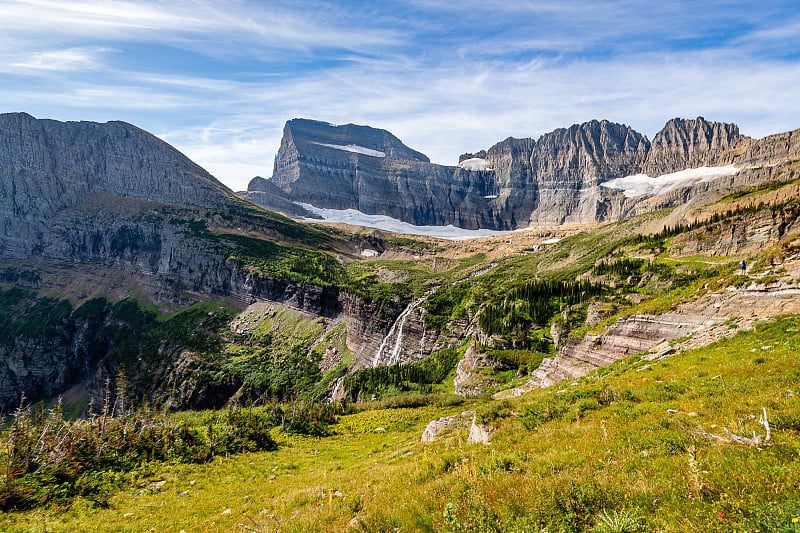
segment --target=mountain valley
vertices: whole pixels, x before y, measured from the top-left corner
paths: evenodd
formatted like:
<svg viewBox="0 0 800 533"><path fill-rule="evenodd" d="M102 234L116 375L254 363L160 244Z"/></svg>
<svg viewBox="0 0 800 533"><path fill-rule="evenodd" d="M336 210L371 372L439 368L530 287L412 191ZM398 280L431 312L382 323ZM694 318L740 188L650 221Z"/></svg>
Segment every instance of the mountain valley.
<svg viewBox="0 0 800 533"><path fill-rule="evenodd" d="M13 112L0 117L0 410L9 417L0 464L7 466L0 497L0 528L10 531L138 530L591 531L795 531L800 463L800 406L797 399L800 298L800 144L797 130L757 140L741 135L735 124L673 118L651 141L625 125L595 120L530 139L506 139L486 150L462 155L458 166L437 165L383 129L296 119L287 122L271 179L253 178L247 192L235 193L167 143L127 123L58 122ZM61 435L119 418L126 432L145 434L136 417L156 418L189 445L158 459L155 449L89 469L90 461L60 462L64 448L43 449L56 412L68 419ZM413 224L516 232L458 241L327 222L301 205L387 216ZM218 441L222 417L261 424L267 437L257 446ZM35 460L12 469L22 434L29 435ZM625 184L670 181L652 194L632 194ZM439 420L432 443L419 442L426 425ZM746 444L733 438L757 431L765 436ZM708 168L699 178L680 173ZM612 528L624 516L631 528Z"/></svg>

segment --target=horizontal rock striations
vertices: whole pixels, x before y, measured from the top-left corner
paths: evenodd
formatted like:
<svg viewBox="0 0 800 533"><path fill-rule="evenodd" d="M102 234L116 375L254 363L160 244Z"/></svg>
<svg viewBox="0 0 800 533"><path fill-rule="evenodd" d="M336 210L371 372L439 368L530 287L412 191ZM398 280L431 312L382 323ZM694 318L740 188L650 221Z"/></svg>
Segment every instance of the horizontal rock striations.
<svg viewBox="0 0 800 533"><path fill-rule="evenodd" d="M451 223L463 227L494 227L503 223L498 214L486 207L489 202L484 198L494 192L490 182L492 173L487 171L472 171L432 164L426 156L407 147L394 136L383 130L353 125L337 126L315 121L297 119L287 122L280 149L276 157L272 181L289 199L324 208L355 209L372 214L383 214L420 224L444 225ZM248 199L262 205L271 205L250 194L265 190L262 182L253 180L248 188Z"/></svg>
<svg viewBox="0 0 800 533"><path fill-rule="evenodd" d="M224 196L219 193L227 188L173 147L149 133L124 122L64 122L37 119L25 113L0 114L0 209L20 217L30 213L51 213L81 200L91 193L111 193L134 198L201 207L217 207L224 203Z"/></svg>
<svg viewBox="0 0 800 533"><path fill-rule="evenodd" d="M550 225L617 220L649 208L651 202L640 208L643 197L625 197L620 191L598 186L607 180L643 173L655 177L689 168L735 164L741 168L779 162L799 156L800 148L797 131L756 140L740 135L736 124L710 122L701 117L691 120L671 119L652 141L626 125L594 120L544 134L538 140L509 138L485 150L460 155L457 167L431 164L425 156L408 148L387 131L361 126L338 126L298 118L287 123L270 186L264 179L254 179L248 188L247 198L258 204L294 215L295 207L282 208L286 201L309 203L321 208L356 209L366 213L387 215L418 225L454 225L469 229L485 228L505 230L532 225ZM686 201L692 191L687 185L683 194L673 194L656 205L670 207Z"/></svg>
<svg viewBox="0 0 800 533"><path fill-rule="evenodd" d="M546 388L563 381L577 379L623 358L653 349L670 350L668 342L722 322L722 318L699 315L671 314L660 315L636 315L620 321L606 329L603 334L587 335L582 339L570 337L569 341L559 352L557 356L545 358L526 384L509 392L508 396L518 396L539 388Z"/></svg>

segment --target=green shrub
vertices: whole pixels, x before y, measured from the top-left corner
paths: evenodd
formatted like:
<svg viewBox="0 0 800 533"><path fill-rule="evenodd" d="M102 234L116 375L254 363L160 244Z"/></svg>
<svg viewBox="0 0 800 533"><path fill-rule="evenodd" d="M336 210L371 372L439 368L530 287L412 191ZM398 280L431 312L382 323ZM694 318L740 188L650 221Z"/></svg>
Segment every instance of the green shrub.
<svg viewBox="0 0 800 533"><path fill-rule="evenodd" d="M772 502L754 507L747 512L748 516L741 526L742 530L747 531L758 531L774 533L796 533L800 528L800 502L793 498L793 501L789 501L778 503Z"/></svg>
<svg viewBox="0 0 800 533"><path fill-rule="evenodd" d="M349 404L349 408L351 412L359 412L371 410L402 408L411 408L424 407L430 405L435 405L439 407L447 407L459 405L465 401L463 397L453 394L403 394L405 395L392 396L378 400Z"/></svg>
<svg viewBox="0 0 800 533"><path fill-rule="evenodd" d="M770 420L770 425L775 429L787 430L800 431L800 414L796 413L782 413L774 416L772 420Z"/></svg>
<svg viewBox="0 0 800 533"><path fill-rule="evenodd" d="M531 405L524 408L520 416L520 420L526 429L531 430L548 421L560 418L569 410L569 404L559 397L555 396L548 396Z"/></svg>
<svg viewBox="0 0 800 533"><path fill-rule="evenodd" d="M209 424L206 433L185 423L173 423L164 413L143 409L123 417L114 418L105 414L78 421L65 421L59 406L49 411L21 408L16 411L10 424L0 435L0 444L7 452L0 457L0 468L4 473L0 490L0 507L3 511L26 509L53 503L67 503L78 494L89 499L101 498L106 491L123 483L126 473L147 462L164 462L201 463L210 459L214 454L276 449L277 445L269 434L269 418L235 410L228 411L215 423Z"/></svg>
<svg viewBox="0 0 800 533"><path fill-rule="evenodd" d="M602 406L596 398L581 398L575 402L574 406L577 416L583 416L586 412L598 409Z"/></svg>
<svg viewBox="0 0 800 533"><path fill-rule="evenodd" d="M476 410L476 422L483 425L488 425L499 419L508 417L512 413L510 401L505 400L497 402L493 402L481 405Z"/></svg>
<svg viewBox="0 0 800 533"><path fill-rule="evenodd" d="M491 350L488 352L489 358L514 368L526 368L529 373L538 368L546 354L539 351L521 350Z"/></svg>
<svg viewBox="0 0 800 533"><path fill-rule="evenodd" d="M548 484L538 496L530 516L537 521L540 526L549 530L565 532L579 532L588 530L592 525L595 516L605 509L613 507L619 500L618 495L600 485L596 481L589 479L557 481Z"/></svg>
<svg viewBox="0 0 800 533"><path fill-rule="evenodd" d="M312 436L330 436L330 426L336 423L338 415L342 414L341 406L337 403L332 404L301 401L294 401L286 404L273 404L269 414L271 423L276 426L280 426L283 430L293 433Z"/></svg>

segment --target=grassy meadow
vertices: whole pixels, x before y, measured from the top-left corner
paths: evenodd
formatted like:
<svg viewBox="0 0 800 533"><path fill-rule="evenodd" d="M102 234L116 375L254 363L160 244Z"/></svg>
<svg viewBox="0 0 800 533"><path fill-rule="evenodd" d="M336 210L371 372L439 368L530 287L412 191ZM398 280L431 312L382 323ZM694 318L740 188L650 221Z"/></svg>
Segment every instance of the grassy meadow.
<svg viewBox="0 0 800 533"><path fill-rule="evenodd" d="M312 438L277 432L278 451L218 456L206 464L143 464L127 476L122 488L109 498L107 509L79 497L70 507L51 507L0 516L3 531L452 531L598 531L711 531L800 532L800 360L800 316L780 318L710 346L652 362L633 356L573 383L504 401L472 400L456 406L371 410L339 417L330 437ZM466 431L456 431L428 445L419 442L427 421L475 408L480 416L498 429L490 445L466 444ZM701 436L700 431L727 438L723 427L742 437L766 432L753 418L765 408L771 427L771 441L757 448Z"/></svg>

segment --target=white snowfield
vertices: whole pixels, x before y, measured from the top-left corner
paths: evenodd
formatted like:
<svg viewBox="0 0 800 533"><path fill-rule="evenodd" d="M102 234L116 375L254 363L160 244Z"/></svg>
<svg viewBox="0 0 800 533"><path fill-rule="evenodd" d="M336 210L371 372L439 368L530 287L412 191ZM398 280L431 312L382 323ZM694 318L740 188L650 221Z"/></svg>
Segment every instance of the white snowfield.
<svg viewBox="0 0 800 533"><path fill-rule="evenodd" d="M613 189L622 190L625 197L635 197L649 194L656 195L665 193L679 187L689 186L713 180L720 177L729 176L736 174L741 170L732 165L717 167L703 167L688 169L655 177L651 177L645 174L637 174L611 180L601 183L601 186Z"/></svg>
<svg viewBox="0 0 800 533"><path fill-rule="evenodd" d="M486 229L472 230L459 228L452 225L442 226L418 226L384 215L369 215L354 209L339 210L335 209L318 208L310 204L295 202L300 206L321 217L324 221L344 223L374 228L386 231L416 235L422 235L458 241L482 237L500 235L522 231L528 228L505 231L499 231ZM305 218L310 221L318 221L317 219Z"/></svg>
<svg viewBox="0 0 800 533"><path fill-rule="evenodd" d="M362 154L374 157L383 158L387 156L384 152L375 150L354 144L343 145L329 144L311 141L314 144L338 150Z"/></svg>
<svg viewBox="0 0 800 533"><path fill-rule="evenodd" d="M488 167L488 162L486 159L478 158L472 158L461 161L458 166L463 169L473 171L482 171L493 170Z"/></svg>

